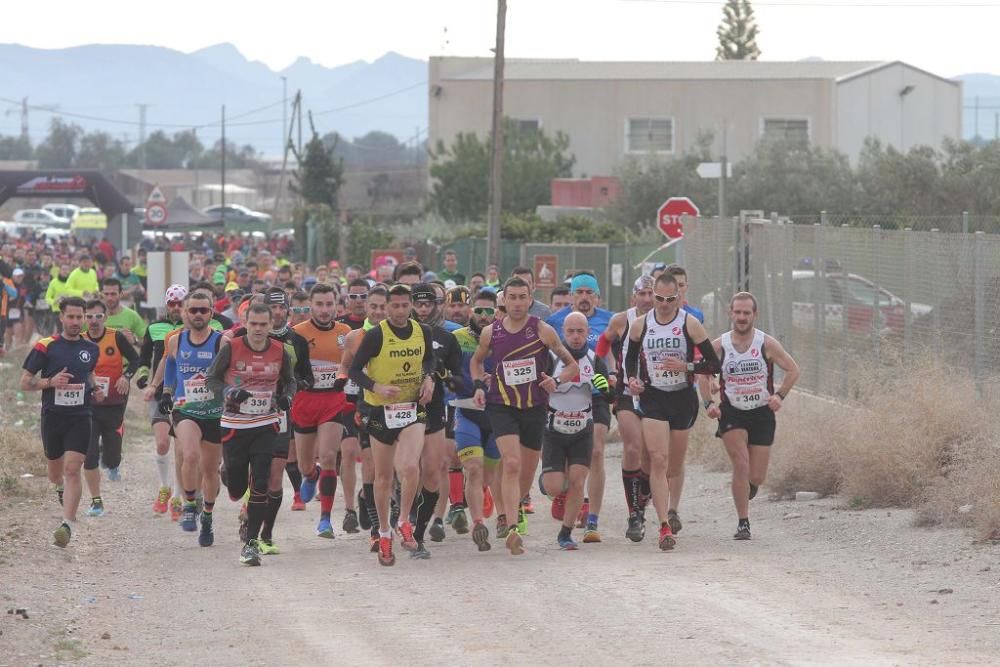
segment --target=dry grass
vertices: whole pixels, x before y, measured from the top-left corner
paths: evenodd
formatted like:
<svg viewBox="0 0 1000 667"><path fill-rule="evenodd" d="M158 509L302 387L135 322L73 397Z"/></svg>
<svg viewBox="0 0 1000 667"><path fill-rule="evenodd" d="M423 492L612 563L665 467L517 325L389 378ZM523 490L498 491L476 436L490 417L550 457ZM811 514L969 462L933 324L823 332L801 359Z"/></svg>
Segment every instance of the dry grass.
<svg viewBox="0 0 1000 667"><path fill-rule="evenodd" d="M967 378L956 376L955 370L932 361L906 366L906 374L898 375L899 366L856 377L850 392L858 407L849 407L801 395L781 414L768 487L784 497L798 491L815 491L825 495L840 493L851 507L901 507L918 509L918 521L927 524L943 522L973 526L985 536L1000 527L1000 446L989 417L1000 409L1000 400L990 397L978 401L974 384Z"/></svg>
<svg viewBox="0 0 1000 667"><path fill-rule="evenodd" d="M720 438L715 437L718 421L706 418L702 412L690 433L687 460L700 465L713 472L726 472L731 469L729 458Z"/></svg>
<svg viewBox="0 0 1000 667"><path fill-rule="evenodd" d="M18 384L21 373L20 363L24 355L20 349L5 355L0 363L0 499L27 493L29 487L21 476L28 473L45 480L46 467L38 430L39 416L39 394L20 395ZM31 487L44 490L44 483Z"/></svg>

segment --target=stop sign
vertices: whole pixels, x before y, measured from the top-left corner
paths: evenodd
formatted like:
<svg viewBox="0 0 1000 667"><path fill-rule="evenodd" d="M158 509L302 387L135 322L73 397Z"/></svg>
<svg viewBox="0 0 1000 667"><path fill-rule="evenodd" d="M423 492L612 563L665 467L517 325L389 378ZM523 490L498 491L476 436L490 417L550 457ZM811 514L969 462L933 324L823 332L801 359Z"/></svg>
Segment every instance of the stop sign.
<svg viewBox="0 0 1000 667"><path fill-rule="evenodd" d="M681 238L683 234L682 216L687 215L693 217L698 217L700 212L697 206L687 197L671 197L660 206L657 212L657 218L658 226L665 236L672 239Z"/></svg>

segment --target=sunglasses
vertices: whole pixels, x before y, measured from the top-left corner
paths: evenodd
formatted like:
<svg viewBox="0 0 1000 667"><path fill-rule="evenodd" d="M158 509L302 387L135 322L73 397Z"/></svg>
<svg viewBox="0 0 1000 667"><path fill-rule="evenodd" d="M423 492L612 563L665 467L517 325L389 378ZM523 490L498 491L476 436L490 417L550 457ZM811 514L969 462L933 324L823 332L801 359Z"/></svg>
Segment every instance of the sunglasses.
<svg viewBox="0 0 1000 667"><path fill-rule="evenodd" d="M97 321L104 320L106 316L104 313L89 313L85 315L87 320L95 320Z"/></svg>
<svg viewBox="0 0 1000 667"><path fill-rule="evenodd" d="M346 295L348 299L353 300L366 300L368 297L368 295L364 293L350 293Z"/></svg>
<svg viewBox="0 0 1000 667"><path fill-rule="evenodd" d="M659 302L673 303L678 299L678 295L666 296L658 295L660 294L655 294L655 299Z"/></svg>
<svg viewBox="0 0 1000 667"><path fill-rule="evenodd" d="M307 314L311 312L311 306L294 306L290 309L293 314Z"/></svg>
<svg viewBox="0 0 1000 667"><path fill-rule="evenodd" d="M477 307L473 309L474 314L478 315L493 316L497 310L492 307Z"/></svg>
<svg viewBox="0 0 1000 667"><path fill-rule="evenodd" d="M187 310L188 313L194 315L205 315L210 313L211 309L207 307L189 307Z"/></svg>

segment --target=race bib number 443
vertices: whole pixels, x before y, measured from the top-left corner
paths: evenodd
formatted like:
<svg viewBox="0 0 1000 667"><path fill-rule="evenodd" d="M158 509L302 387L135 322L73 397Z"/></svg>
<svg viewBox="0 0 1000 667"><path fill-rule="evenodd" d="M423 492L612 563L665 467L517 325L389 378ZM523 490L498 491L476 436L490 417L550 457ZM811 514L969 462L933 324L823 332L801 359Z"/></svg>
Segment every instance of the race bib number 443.
<svg viewBox="0 0 1000 667"><path fill-rule="evenodd" d="M537 380L537 372L534 358L503 361L504 382L509 386L514 386L529 383Z"/></svg>

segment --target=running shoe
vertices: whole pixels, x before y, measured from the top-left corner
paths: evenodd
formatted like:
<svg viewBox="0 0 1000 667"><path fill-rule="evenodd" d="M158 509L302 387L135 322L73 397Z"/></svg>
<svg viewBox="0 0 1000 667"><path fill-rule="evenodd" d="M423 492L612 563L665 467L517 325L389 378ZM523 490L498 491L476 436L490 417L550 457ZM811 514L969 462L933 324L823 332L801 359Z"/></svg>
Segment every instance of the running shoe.
<svg viewBox="0 0 1000 667"><path fill-rule="evenodd" d="M350 509L346 509L342 527L345 532L353 534L359 532L359 519L356 510Z"/></svg>
<svg viewBox="0 0 1000 667"><path fill-rule="evenodd" d="M445 537L445 529L443 520L440 518L435 518L427 531L432 542L442 542ZM465 532L468 532L467 525Z"/></svg>
<svg viewBox="0 0 1000 667"><path fill-rule="evenodd" d="M463 511L461 504L451 504L446 515L445 520L446 525L452 525L455 517L461 511Z"/></svg>
<svg viewBox="0 0 1000 667"><path fill-rule="evenodd" d="M523 553L523 541L521 536L517 530L510 530L505 540L506 548L510 551L511 555L519 555Z"/></svg>
<svg viewBox="0 0 1000 667"><path fill-rule="evenodd" d="M751 535L749 522L739 522L737 531L734 535L734 540L751 540Z"/></svg>
<svg viewBox="0 0 1000 667"><path fill-rule="evenodd" d="M396 560L392 547L392 537L378 537L378 562L384 566L390 566L394 565Z"/></svg>
<svg viewBox="0 0 1000 667"><path fill-rule="evenodd" d="M496 526L496 534L498 539L505 539L510 531L510 527L506 520L505 515L501 515L497 517Z"/></svg>
<svg viewBox="0 0 1000 667"><path fill-rule="evenodd" d="M750 500L754 499L758 492L759 487L751 483L749 485L749 498Z"/></svg>
<svg viewBox="0 0 1000 667"><path fill-rule="evenodd" d="M371 530L371 521L368 512L368 508L367 501L363 493L359 489L357 496L357 502L359 521L361 529L366 530Z"/></svg>
<svg viewBox="0 0 1000 667"><path fill-rule="evenodd" d="M248 519L248 507L245 501L241 506L241 508L238 514L238 521L242 522L246 522Z"/></svg>
<svg viewBox="0 0 1000 667"><path fill-rule="evenodd" d="M530 492L523 497L520 504L524 507L524 511L528 514L534 514L534 507L533 503L531 499Z"/></svg>
<svg viewBox="0 0 1000 667"><path fill-rule="evenodd" d="M182 517L180 521L180 526L184 532L193 532L198 529L197 522L197 515L195 503L185 503L183 510Z"/></svg>
<svg viewBox="0 0 1000 667"><path fill-rule="evenodd" d="M295 492L292 503L289 511L305 511L306 507L303 501L299 492Z"/></svg>
<svg viewBox="0 0 1000 667"><path fill-rule="evenodd" d="M670 528L669 523L665 523L661 525L659 533L659 548L665 551L672 550L676 543L675 539Z"/></svg>
<svg viewBox="0 0 1000 667"><path fill-rule="evenodd" d="M259 546L258 540L251 540L243 546L240 557L240 563L249 566L258 566L261 564Z"/></svg>
<svg viewBox="0 0 1000 667"><path fill-rule="evenodd" d="M108 481L115 482L121 481L121 475L119 467L106 469L106 474Z"/></svg>
<svg viewBox="0 0 1000 667"><path fill-rule="evenodd" d="M105 513L105 509L102 500L98 499L93 499L91 505L87 511L87 515L93 517L102 517Z"/></svg>
<svg viewBox="0 0 1000 667"><path fill-rule="evenodd" d="M430 559L431 555L422 542L418 542L416 548L410 554L411 559L424 560Z"/></svg>
<svg viewBox="0 0 1000 667"><path fill-rule="evenodd" d="M260 539L258 542L258 549L261 555L277 555L281 553L279 548L272 539L270 540Z"/></svg>
<svg viewBox="0 0 1000 667"><path fill-rule="evenodd" d="M629 515L628 522L628 527L625 534L628 539L636 543L640 542L644 539L645 529L645 524L640 513L638 512L634 512Z"/></svg>
<svg viewBox="0 0 1000 667"><path fill-rule="evenodd" d="M586 524L589 513L589 502L585 499L577 516L576 524L575 528L584 528Z"/></svg>
<svg viewBox="0 0 1000 667"><path fill-rule="evenodd" d="M182 511L182 500L178 497L175 496L170 499L170 508L171 520L175 522L179 521L181 517Z"/></svg>
<svg viewBox="0 0 1000 667"><path fill-rule="evenodd" d="M246 543L249 541L249 534L248 521L245 519L240 521L239 530L238 532L241 542Z"/></svg>
<svg viewBox="0 0 1000 667"><path fill-rule="evenodd" d="M71 529L68 523L64 522L54 531L54 544L60 548L64 548L69 544L71 537Z"/></svg>
<svg viewBox="0 0 1000 667"><path fill-rule="evenodd" d="M670 526L671 530L674 535L678 534L682 529L682 524L677 511L675 510L668 510L668 522Z"/></svg>
<svg viewBox="0 0 1000 667"><path fill-rule="evenodd" d="M516 529L519 534L523 536L528 534L528 526L527 513L523 505L520 504L518 514L518 521L516 525Z"/></svg>
<svg viewBox="0 0 1000 667"><path fill-rule="evenodd" d="M153 507L153 512L156 514L166 514L168 510L168 503L170 499L171 489L168 487L161 487L158 494L157 498L154 502Z"/></svg>
<svg viewBox="0 0 1000 667"><path fill-rule="evenodd" d="M303 503L308 503L315 497L318 483L318 474L315 480L304 475L300 487L299 495Z"/></svg>
<svg viewBox="0 0 1000 667"><path fill-rule="evenodd" d="M398 523L397 530L401 539L401 546L408 551L414 551L417 547L418 544L413 535L413 525L408 521Z"/></svg>
<svg viewBox="0 0 1000 667"><path fill-rule="evenodd" d="M601 543L601 536L597 528L597 523L588 523L584 533L583 540L584 543Z"/></svg>
<svg viewBox="0 0 1000 667"><path fill-rule="evenodd" d="M317 525L316 532L318 537L329 539L334 539L334 534L331 521L329 517L321 517Z"/></svg>
<svg viewBox="0 0 1000 667"><path fill-rule="evenodd" d="M64 505L63 504L64 492L64 486L60 484L61 485L57 485L55 489L60 506Z"/></svg>
<svg viewBox="0 0 1000 667"><path fill-rule="evenodd" d="M483 489L483 515L486 519L492 517L495 505L492 493L488 486Z"/></svg>
<svg viewBox="0 0 1000 667"><path fill-rule="evenodd" d="M456 513L452 522L452 528L459 534L467 534L469 531L469 525L468 518L464 509L460 507L457 513Z"/></svg>
<svg viewBox="0 0 1000 667"><path fill-rule="evenodd" d="M369 538L370 542L370 553L377 553L379 550L379 536L376 534L371 534Z"/></svg>
<svg viewBox="0 0 1000 667"><path fill-rule="evenodd" d="M565 508L566 494L559 494L552 499L551 511L551 515L554 520L562 521L565 515Z"/></svg>
<svg viewBox="0 0 1000 667"><path fill-rule="evenodd" d="M213 513L202 513L200 519L201 526L198 538L199 545L203 547L211 547L214 543L213 518Z"/></svg>
<svg viewBox="0 0 1000 667"><path fill-rule="evenodd" d="M491 548L488 529L482 521L476 522L472 530L472 538L477 547L480 552L489 551Z"/></svg>
<svg viewBox="0 0 1000 667"><path fill-rule="evenodd" d="M561 550L576 550L579 548L579 544L570 536L557 536L557 542ZM583 540L586 542L586 538Z"/></svg>

